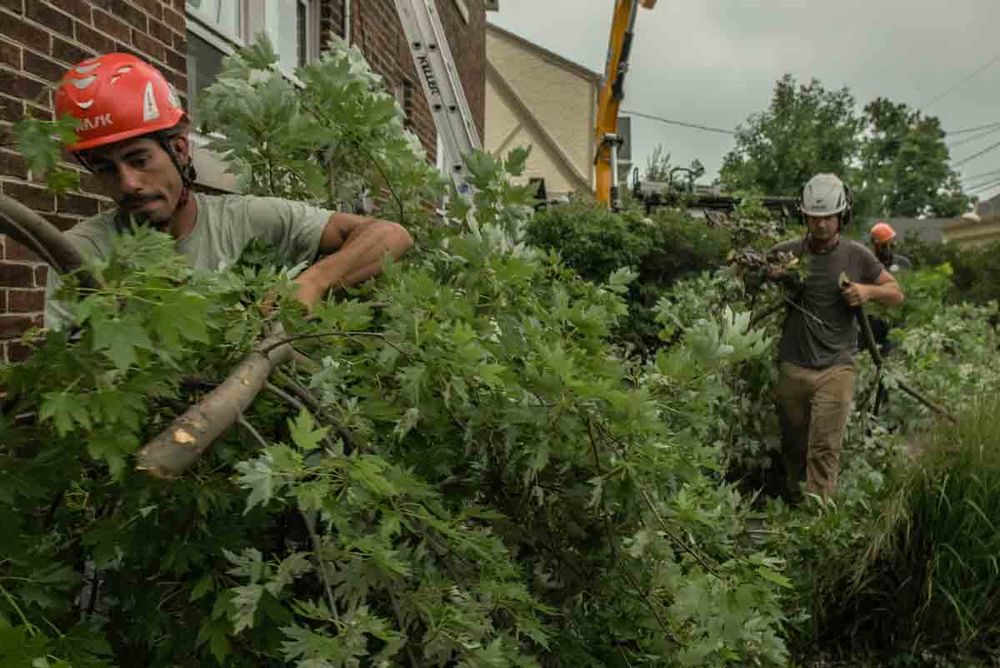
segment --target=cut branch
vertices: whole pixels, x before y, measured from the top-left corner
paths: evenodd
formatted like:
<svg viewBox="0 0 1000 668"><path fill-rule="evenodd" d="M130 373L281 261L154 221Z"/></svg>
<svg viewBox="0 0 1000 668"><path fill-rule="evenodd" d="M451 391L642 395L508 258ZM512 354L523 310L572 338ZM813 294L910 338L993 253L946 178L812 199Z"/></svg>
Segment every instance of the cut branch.
<svg viewBox="0 0 1000 668"><path fill-rule="evenodd" d="M138 453L135 468L162 479L172 480L181 476L223 432L236 422L264 387L270 374L275 368L291 359L293 351L289 344L281 343L284 332L279 332L262 341L259 346L244 359L222 383L172 422L170 426L147 443Z"/></svg>
<svg viewBox="0 0 1000 668"><path fill-rule="evenodd" d="M32 251L62 275L81 268L82 258L76 249L63 235L61 231L37 213L9 197L0 195L0 231L8 235ZM90 288L97 287L93 277L82 272L78 275L81 286Z"/></svg>

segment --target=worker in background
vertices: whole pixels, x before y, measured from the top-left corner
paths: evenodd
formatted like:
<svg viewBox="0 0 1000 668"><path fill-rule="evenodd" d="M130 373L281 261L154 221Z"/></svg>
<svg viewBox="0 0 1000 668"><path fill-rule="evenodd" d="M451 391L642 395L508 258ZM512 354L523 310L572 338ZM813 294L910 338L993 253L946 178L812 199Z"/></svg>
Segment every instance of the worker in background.
<svg viewBox="0 0 1000 668"><path fill-rule="evenodd" d="M817 174L802 187L799 205L808 231L803 238L779 244L772 249L772 255L794 254L803 272L801 283L787 312L779 348L779 376L776 395L782 438L784 472L783 491L786 497L797 501L800 483L804 480L806 492L828 500L835 492L840 468L841 445L853 403L858 328L854 309L870 301L895 306L904 300L898 283L865 245L842 237L841 231L851 218L851 192L835 174ZM770 277L779 278L786 270L775 270Z"/></svg>
<svg viewBox="0 0 1000 668"><path fill-rule="evenodd" d="M54 96L57 117L72 116L78 120L77 141L68 147L81 164L95 174L106 193L113 197L118 207L85 220L63 234L86 257L104 260L110 253L114 234L128 231L134 224L152 226L175 237L177 250L198 270L214 271L235 263L249 244L257 239L276 251L285 266L308 265L295 279L298 300L309 309L331 288L354 285L379 273L386 254L397 259L413 245L409 233L396 223L316 208L303 203L276 198L233 195L211 195L195 192L189 123L175 92L158 69L130 54L110 53L81 62L65 74ZM47 321L65 321L65 317L47 307Z"/></svg>
<svg viewBox="0 0 1000 668"><path fill-rule="evenodd" d="M895 230L887 223L883 221L877 221L870 230L869 234L872 248L876 256L886 269L894 275L898 273L912 268L912 264L909 259L895 252L894 248L896 236Z"/></svg>

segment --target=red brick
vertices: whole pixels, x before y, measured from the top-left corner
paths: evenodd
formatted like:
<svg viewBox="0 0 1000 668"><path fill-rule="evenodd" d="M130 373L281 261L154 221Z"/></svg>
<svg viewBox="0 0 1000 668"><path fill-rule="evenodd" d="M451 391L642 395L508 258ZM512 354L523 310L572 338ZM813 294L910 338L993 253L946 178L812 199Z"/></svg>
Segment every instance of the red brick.
<svg viewBox="0 0 1000 668"><path fill-rule="evenodd" d="M177 32L186 32L186 21L183 8L179 10L166 7L163 8L163 19L165 23Z"/></svg>
<svg viewBox="0 0 1000 668"><path fill-rule="evenodd" d="M144 32L148 31L148 20L146 15L142 10L125 0L109 0L108 5L109 12L115 16L120 18L135 27Z"/></svg>
<svg viewBox="0 0 1000 668"><path fill-rule="evenodd" d="M4 70L0 69L0 90L7 94L18 98L32 100L39 97L46 89L45 84L30 78Z"/></svg>
<svg viewBox="0 0 1000 668"><path fill-rule="evenodd" d="M62 12L57 10L48 4L39 0L26 0L26 16L56 33L63 34L72 34L72 20L70 16Z"/></svg>
<svg viewBox="0 0 1000 668"><path fill-rule="evenodd" d="M44 311L45 299L45 291L33 289L25 290L12 289L7 291L6 310L10 313L32 313Z"/></svg>
<svg viewBox="0 0 1000 668"><path fill-rule="evenodd" d="M146 13L155 18L161 18L164 9L162 0L134 0L134 2L142 8Z"/></svg>
<svg viewBox="0 0 1000 668"><path fill-rule="evenodd" d="M96 55L96 52L91 49L79 46L57 36L53 35L50 54L55 58L70 66L72 66L83 60Z"/></svg>
<svg viewBox="0 0 1000 668"><path fill-rule="evenodd" d="M42 106L28 102L25 106L25 115L41 120L53 120L53 112L50 106ZM42 99L47 100L47 95Z"/></svg>
<svg viewBox="0 0 1000 668"><path fill-rule="evenodd" d="M182 72L186 71L187 63L187 56L172 49L166 49L165 54L165 62L170 68Z"/></svg>
<svg viewBox="0 0 1000 668"><path fill-rule="evenodd" d="M93 24L99 30L116 39L126 41L130 40L130 29L128 25L107 13L95 8L93 11Z"/></svg>
<svg viewBox="0 0 1000 668"><path fill-rule="evenodd" d="M4 313L8 312L7 303L7 290L3 288L0 292L0 313Z"/></svg>
<svg viewBox="0 0 1000 668"><path fill-rule="evenodd" d="M9 262L0 262L0 286L11 287L34 287L34 267L24 264L17 264Z"/></svg>
<svg viewBox="0 0 1000 668"><path fill-rule="evenodd" d="M23 179L27 177L27 169L25 161L19 154L5 151L0 151L0 174L18 177Z"/></svg>
<svg viewBox="0 0 1000 668"><path fill-rule="evenodd" d="M0 120L13 122L22 119L24 112L23 101L0 95Z"/></svg>
<svg viewBox="0 0 1000 668"><path fill-rule="evenodd" d="M43 213L42 216L59 229L63 231L71 228L77 224L80 219L76 217L64 215L47 213Z"/></svg>
<svg viewBox="0 0 1000 668"><path fill-rule="evenodd" d="M12 239L8 236L5 241L5 251L4 258L7 260L13 260L33 262L41 262L40 258L26 247Z"/></svg>
<svg viewBox="0 0 1000 668"><path fill-rule="evenodd" d="M75 35L75 39L82 44L98 53L107 53L112 51L114 46L114 40L89 27L78 21L74 23Z"/></svg>
<svg viewBox="0 0 1000 668"><path fill-rule="evenodd" d="M57 198L56 206L58 213L86 216L91 216L97 214L99 210L98 200L92 197L70 194L66 194Z"/></svg>
<svg viewBox="0 0 1000 668"><path fill-rule="evenodd" d="M24 332L32 327L41 326L42 322L41 316L14 315L0 315L0 339L4 339L19 338Z"/></svg>
<svg viewBox="0 0 1000 668"><path fill-rule="evenodd" d="M24 55L24 68L27 72L51 82L59 81L65 73L67 68L60 64L48 58L39 55L29 50L25 50Z"/></svg>
<svg viewBox="0 0 1000 668"><path fill-rule="evenodd" d="M150 19L148 31L151 36L168 46L172 46L176 34L168 26L161 21L154 19Z"/></svg>
<svg viewBox="0 0 1000 668"><path fill-rule="evenodd" d="M16 69L20 69L22 65L21 54L21 47L6 41L0 41L0 63Z"/></svg>
<svg viewBox="0 0 1000 668"><path fill-rule="evenodd" d="M23 0L0 0L0 6L18 14L23 14L24 10L23 5Z"/></svg>
<svg viewBox="0 0 1000 668"><path fill-rule="evenodd" d="M132 29L132 43L138 50L159 61L164 61L165 55L165 46L159 41L140 31Z"/></svg>
<svg viewBox="0 0 1000 668"><path fill-rule="evenodd" d="M89 22L91 14L91 3L86 0L56 0L54 3L62 10L70 15L77 20L82 21Z"/></svg>
<svg viewBox="0 0 1000 668"><path fill-rule="evenodd" d="M45 30L35 25L28 23L20 18L3 15L3 33L5 37L17 43L37 45L48 44L48 35Z"/></svg>
<svg viewBox="0 0 1000 668"><path fill-rule="evenodd" d="M48 265L41 265L35 267L34 272L35 286L43 288L46 286L46 281L48 269Z"/></svg>
<svg viewBox="0 0 1000 668"><path fill-rule="evenodd" d="M23 362L29 358L33 352L33 347L17 341L10 341L6 343L7 353L7 361L11 363Z"/></svg>
<svg viewBox="0 0 1000 668"><path fill-rule="evenodd" d="M4 194L13 198L28 207L37 211L48 212L54 211L54 196L42 188L32 186L8 181L3 183L3 190Z"/></svg>

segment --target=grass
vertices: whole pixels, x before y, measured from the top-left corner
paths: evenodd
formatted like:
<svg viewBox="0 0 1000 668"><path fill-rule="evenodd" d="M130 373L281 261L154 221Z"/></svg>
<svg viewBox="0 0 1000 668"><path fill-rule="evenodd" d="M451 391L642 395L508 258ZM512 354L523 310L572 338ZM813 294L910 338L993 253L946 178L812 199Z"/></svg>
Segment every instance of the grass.
<svg viewBox="0 0 1000 668"><path fill-rule="evenodd" d="M926 652L985 657L1000 655L1000 397L980 400L962 415L957 426L941 425L931 435L926 449L911 466L893 476L883 507L857 551L840 555L841 569L830 569L823 584L818 628L825 641L843 650L874 652L885 655Z"/></svg>

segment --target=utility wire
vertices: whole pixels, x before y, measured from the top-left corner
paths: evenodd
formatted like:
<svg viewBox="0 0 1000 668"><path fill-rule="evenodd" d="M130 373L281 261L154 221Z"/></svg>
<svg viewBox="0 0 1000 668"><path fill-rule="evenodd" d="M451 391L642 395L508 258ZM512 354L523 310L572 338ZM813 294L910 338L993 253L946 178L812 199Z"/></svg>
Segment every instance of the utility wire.
<svg viewBox="0 0 1000 668"><path fill-rule="evenodd" d="M986 184L976 189L965 191L969 194L981 196L990 191L1000 186L1000 179L999 179L991 183Z"/></svg>
<svg viewBox="0 0 1000 668"><path fill-rule="evenodd" d="M921 109L925 109L942 99L992 65L1000 60L1000 54L994 56L989 60L951 86L943 92L937 95L927 102L920 106Z"/></svg>
<svg viewBox="0 0 1000 668"><path fill-rule="evenodd" d="M950 145L949 148L954 148L972 142L978 141L1000 132L1000 127L984 131L963 139Z"/></svg>
<svg viewBox="0 0 1000 668"><path fill-rule="evenodd" d="M1000 127L1000 121L988 124L951 131L946 131L946 134L950 136L961 134L963 134L996 127Z"/></svg>
<svg viewBox="0 0 1000 668"><path fill-rule="evenodd" d="M952 165L953 169L969 162L999 148L1000 148L1000 142L997 142L978 152L966 157Z"/></svg>
<svg viewBox="0 0 1000 668"><path fill-rule="evenodd" d="M732 135L736 134L733 130L703 125L675 120L636 111L624 110L621 113L645 118L669 124L710 132Z"/></svg>
<svg viewBox="0 0 1000 668"><path fill-rule="evenodd" d="M972 180L977 179L983 177L994 175L1000 175L1000 169L998 169L989 171L971 175L961 177L961 180Z"/></svg>
<svg viewBox="0 0 1000 668"><path fill-rule="evenodd" d="M1000 176L995 176L987 179L982 180L975 183L967 184L963 184L963 190L970 192L975 191L981 188L988 186L999 179L1000 179Z"/></svg>

